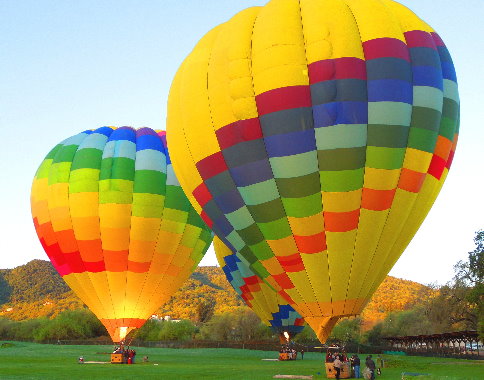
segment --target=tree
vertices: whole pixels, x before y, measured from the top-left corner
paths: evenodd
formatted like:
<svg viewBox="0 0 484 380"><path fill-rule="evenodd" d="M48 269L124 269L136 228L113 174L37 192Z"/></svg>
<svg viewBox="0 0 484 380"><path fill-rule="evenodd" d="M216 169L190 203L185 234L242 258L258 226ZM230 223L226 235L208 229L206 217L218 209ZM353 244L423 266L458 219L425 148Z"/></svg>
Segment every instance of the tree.
<svg viewBox="0 0 484 380"><path fill-rule="evenodd" d="M264 335L268 335L262 330L261 332L261 322L260 318L256 314L256 313L249 309L239 309L235 314L235 329L234 333L237 339L244 341L248 341L261 338L261 334ZM269 330L269 328L266 329Z"/></svg>
<svg viewBox="0 0 484 380"><path fill-rule="evenodd" d="M2 339L6 339L11 338L10 333L10 331L14 322L6 318L4 318L0 317L0 338Z"/></svg>
<svg viewBox="0 0 484 380"><path fill-rule="evenodd" d="M233 336L233 331L235 328L235 319L231 313L222 313L224 314L215 315L203 326L201 327L200 332L202 338L206 339L224 341L230 340Z"/></svg>
<svg viewBox="0 0 484 380"><path fill-rule="evenodd" d="M484 230L476 231L474 240L476 248L469 253L467 261L459 261L454 267L455 275L451 281L432 292L421 300L420 304L408 310L388 314L384 321L376 326L366 334L365 338L370 344L381 343L381 337L432 334L461 330L474 330L478 328L481 338L484 338L484 241Z"/></svg>
<svg viewBox="0 0 484 380"><path fill-rule="evenodd" d="M295 342L303 344L318 344L319 342L318 338L316 336L315 332L307 325L306 325L303 330L303 331L296 335L294 339Z"/></svg>
<svg viewBox="0 0 484 380"><path fill-rule="evenodd" d="M58 317L51 320L44 320L40 327L35 330L32 337L37 341L41 341L57 339L65 340L76 339L84 339L97 337L103 335L107 335L107 332L105 328L92 312L86 309L80 309L82 310L63 311Z"/></svg>
<svg viewBox="0 0 484 380"><path fill-rule="evenodd" d="M245 341L266 339L273 335L269 327L262 324L259 318L252 310L245 308L241 308L232 312L228 312L214 315L211 319L200 328L200 334L203 339L226 341Z"/></svg>
<svg viewBox="0 0 484 380"><path fill-rule="evenodd" d="M471 289L459 281L454 281L439 288L438 294L423 305L426 309L426 317L431 323L433 327L432 333L441 333L460 330L475 330L477 326L476 306L469 302L467 298Z"/></svg>
<svg viewBox="0 0 484 380"><path fill-rule="evenodd" d="M484 230L480 230L475 233L474 241L475 245L475 249L468 253L468 261L466 262L459 261L455 267L456 272L455 281L460 283L470 288L466 295L466 300L475 307L476 311L477 322L480 338L484 340Z"/></svg>
<svg viewBox="0 0 484 380"><path fill-rule="evenodd" d="M158 339L161 340L176 340L185 341L191 339L196 329L196 327L188 320L182 320L177 322L173 321L167 321L161 322L162 327Z"/></svg>
<svg viewBox="0 0 484 380"><path fill-rule="evenodd" d="M214 298L210 296L207 298L201 298L196 308L197 312L196 318L198 323L204 323L211 319L214 313L216 302Z"/></svg>
<svg viewBox="0 0 484 380"><path fill-rule="evenodd" d="M378 346L382 344L383 330L384 323L382 322L376 324L373 328L365 333L362 339L362 341L373 346Z"/></svg>
<svg viewBox="0 0 484 380"><path fill-rule="evenodd" d="M5 278L5 275L4 270L0 270L0 305L8 302L10 299L11 294L12 290L9 284Z"/></svg>
<svg viewBox="0 0 484 380"><path fill-rule="evenodd" d="M440 332L444 332L452 330L480 330L481 337L483 337L484 323L484 308L483 304L484 298L484 231L480 230L475 233L474 242L476 247L473 251L468 253L468 257L467 261L459 261L454 267L454 276L453 281L440 288L437 296L430 300L428 310L428 316L431 321L443 327Z"/></svg>
<svg viewBox="0 0 484 380"><path fill-rule="evenodd" d="M47 296L58 299L63 297L65 292L69 292L69 288L54 268L50 262L39 260L33 260L28 263L11 270L5 274L5 278L12 288L11 297L11 302L31 302Z"/></svg>
<svg viewBox="0 0 484 380"><path fill-rule="evenodd" d="M361 318L357 317L358 318L346 318L341 320L333 329L328 340L342 343L346 345L348 343L360 343L360 338L361 326L362 322Z"/></svg>

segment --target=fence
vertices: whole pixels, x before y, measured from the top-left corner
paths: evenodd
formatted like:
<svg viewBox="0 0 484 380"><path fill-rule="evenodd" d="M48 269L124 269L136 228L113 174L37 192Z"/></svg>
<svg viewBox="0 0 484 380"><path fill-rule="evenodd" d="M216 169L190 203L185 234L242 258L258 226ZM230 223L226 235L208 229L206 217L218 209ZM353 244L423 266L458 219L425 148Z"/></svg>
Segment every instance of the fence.
<svg viewBox="0 0 484 380"><path fill-rule="evenodd" d="M181 349L198 348L220 348L243 349L267 351L279 351L281 344L277 341L223 341L201 340L177 341L143 341L136 339L129 344L138 347L163 348ZM46 344L77 345L104 345L113 346L112 340L104 339L92 339L90 340L52 340L41 342ZM385 347L368 346L358 344L350 343L345 346L345 351L349 353L354 353L377 354L382 353ZM321 345L320 341L309 341L301 343L294 343L295 347L298 351L302 349L306 352L326 352L326 345Z"/></svg>
<svg viewBox="0 0 484 380"><path fill-rule="evenodd" d="M240 342L226 341L188 340L190 341L143 341L134 339L130 344L132 346L141 347L164 348L182 349L195 348L221 348L244 349L270 351L278 351L281 345L277 342L255 341ZM74 345L113 345L112 341L105 339L107 340L94 339L96 340L52 340L41 342L47 344Z"/></svg>

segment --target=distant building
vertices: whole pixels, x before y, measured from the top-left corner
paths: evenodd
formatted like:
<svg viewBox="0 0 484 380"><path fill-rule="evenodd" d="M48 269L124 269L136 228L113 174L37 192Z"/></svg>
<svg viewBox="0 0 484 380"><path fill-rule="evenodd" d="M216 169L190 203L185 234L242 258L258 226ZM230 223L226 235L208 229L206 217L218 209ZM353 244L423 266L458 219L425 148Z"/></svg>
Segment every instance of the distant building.
<svg viewBox="0 0 484 380"><path fill-rule="evenodd" d="M150 319L160 321L181 322L181 319L172 319L172 317L170 316L160 316L156 314L153 314L150 318Z"/></svg>

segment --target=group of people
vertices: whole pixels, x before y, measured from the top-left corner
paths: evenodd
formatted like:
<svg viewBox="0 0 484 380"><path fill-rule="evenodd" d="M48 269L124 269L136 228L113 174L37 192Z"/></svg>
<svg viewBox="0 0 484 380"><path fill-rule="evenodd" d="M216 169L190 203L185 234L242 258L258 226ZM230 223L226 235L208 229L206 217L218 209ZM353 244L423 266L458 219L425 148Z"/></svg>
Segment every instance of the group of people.
<svg viewBox="0 0 484 380"><path fill-rule="evenodd" d="M383 358L379 355L378 354L377 361L377 366L375 363L372 358L372 355L368 355L365 362L366 368L368 369L369 375L369 380L374 380L375 378L375 374L381 375L381 369L384 365L384 363Z"/></svg>
<svg viewBox="0 0 484 380"><path fill-rule="evenodd" d="M343 362L344 362L348 361L346 353L343 351L342 353L338 352L328 352L326 355L326 362L329 363L333 362L337 359L338 359Z"/></svg>
<svg viewBox="0 0 484 380"><path fill-rule="evenodd" d="M361 378L360 372L361 362L359 357L355 354L348 358L345 352L337 352L333 353L329 351L326 355L326 363L332 363L336 374L335 378L340 380L341 372L345 362L349 362L353 371L355 378ZM375 380L375 373L381 374L381 370L380 367L384 365L380 358L381 363L378 368L372 358L372 355L368 355L365 361L366 368L365 372L367 380Z"/></svg>
<svg viewBox="0 0 484 380"><path fill-rule="evenodd" d="M333 363L333 367L336 373L335 379L340 379L341 372L343 365L343 363L348 361L347 355L343 352L343 353L336 352L336 353L332 352L328 352L326 356L326 363Z"/></svg>
<svg viewBox="0 0 484 380"><path fill-rule="evenodd" d="M294 348L287 346L282 346L279 352L279 360L296 360L297 356L297 352Z"/></svg>
<svg viewBox="0 0 484 380"><path fill-rule="evenodd" d="M135 361L136 351L128 347L126 350L123 346L123 345L114 348L113 354L122 354L123 356L123 363L128 364L134 364Z"/></svg>

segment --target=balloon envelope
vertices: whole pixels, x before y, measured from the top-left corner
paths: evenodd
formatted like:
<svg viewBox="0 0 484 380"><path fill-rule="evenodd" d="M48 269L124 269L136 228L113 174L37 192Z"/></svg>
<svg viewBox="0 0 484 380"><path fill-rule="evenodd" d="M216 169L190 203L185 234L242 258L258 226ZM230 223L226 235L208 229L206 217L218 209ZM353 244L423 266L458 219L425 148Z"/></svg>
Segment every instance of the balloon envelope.
<svg viewBox="0 0 484 380"><path fill-rule="evenodd" d="M438 34L408 9L392 0L273 0L263 7L249 8L206 34L182 64L172 84L169 99L167 130L175 170L188 197L202 217L227 246L244 257L254 272L277 290L305 319L323 342L339 317L358 314L411 240L436 198L449 170L457 141L459 113L459 101L455 71L448 51Z"/></svg>
<svg viewBox="0 0 484 380"><path fill-rule="evenodd" d="M305 323L303 318L277 292L265 283L256 275L251 271L247 262L237 254L233 252L216 237L214 239L214 247L218 262L225 274L229 282L237 293L244 301L257 315L265 325L269 326L272 330L280 335L287 332L291 338L303 330Z"/></svg>
<svg viewBox="0 0 484 380"><path fill-rule="evenodd" d="M128 127L118 128L105 127L92 131L86 131L65 140L52 149L40 166L33 181L31 196L32 215L38 236L53 265L71 288L102 322L115 342L121 341L132 329L141 327L157 308L167 301L197 266L212 241L211 233L187 200L174 174L167 149L165 132L156 132L148 128L136 130Z"/></svg>

